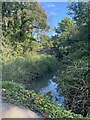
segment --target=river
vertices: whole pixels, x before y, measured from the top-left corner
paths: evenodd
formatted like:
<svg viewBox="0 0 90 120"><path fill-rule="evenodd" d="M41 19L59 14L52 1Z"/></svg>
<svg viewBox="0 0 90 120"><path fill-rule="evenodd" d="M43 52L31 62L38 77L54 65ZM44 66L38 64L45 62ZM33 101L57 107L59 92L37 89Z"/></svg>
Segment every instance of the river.
<svg viewBox="0 0 90 120"><path fill-rule="evenodd" d="M53 100L55 104L62 104L63 105L65 100L63 96L60 95L60 92L58 92L58 80L55 74L54 76L51 74L48 75L43 77L43 78L32 82L32 84L28 84L27 88L28 86L28 89L33 89L35 92L40 93L46 94L50 93L51 97L52 95L52 100Z"/></svg>

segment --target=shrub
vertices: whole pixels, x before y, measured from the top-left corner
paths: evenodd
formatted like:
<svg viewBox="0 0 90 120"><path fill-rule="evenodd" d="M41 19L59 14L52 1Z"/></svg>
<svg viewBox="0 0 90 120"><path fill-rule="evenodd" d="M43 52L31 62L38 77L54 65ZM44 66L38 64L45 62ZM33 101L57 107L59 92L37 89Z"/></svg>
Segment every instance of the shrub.
<svg viewBox="0 0 90 120"><path fill-rule="evenodd" d="M82 60L73 61L73 64L68 66L66 69L67 70L62 71L62 73L60 75L59 85L62 90L62 93L65 98L66 96L67 101L66 103L68 107L67 108L72 110L74 112L78 114L83 114L81 115L86 116L88 113L90 108L89 105L89 73L88 64L86 59L82 59Z"/></svg>

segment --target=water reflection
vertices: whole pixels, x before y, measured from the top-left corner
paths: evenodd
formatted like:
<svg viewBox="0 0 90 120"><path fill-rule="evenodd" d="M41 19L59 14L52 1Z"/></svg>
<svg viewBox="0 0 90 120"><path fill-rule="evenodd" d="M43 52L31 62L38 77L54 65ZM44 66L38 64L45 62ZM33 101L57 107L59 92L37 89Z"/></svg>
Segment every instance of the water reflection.
<svg viewBox="0 0 90 120"><path fill-rule="evenodd" d="M51 92L52 98L53 101L54 99L55 103L59 103L64 104L64 97L62 96L60 96L60 94L57 90L58 84L56 84L56 83L51 80L53 79L50 79L47 86L41 89L40 92L41 93L43 93L48 94L46 93Z"/></svg>
<svg viewBox="0 0 90 120"><path fill-rule="evenodd" d="M49 91L51 93L52 99L53 100L54 100L56 104L60 104L59 103L63 105L64 103L64 97L60 95L60 93L58 91L58 79L55 75L54 77L53 74L49 74L51 75L45 76L41 79L39 80L33 81L31 85L28 85L28 88L30 88L34 90L34 91L38 93L42 93L47 94Z"/></svg>

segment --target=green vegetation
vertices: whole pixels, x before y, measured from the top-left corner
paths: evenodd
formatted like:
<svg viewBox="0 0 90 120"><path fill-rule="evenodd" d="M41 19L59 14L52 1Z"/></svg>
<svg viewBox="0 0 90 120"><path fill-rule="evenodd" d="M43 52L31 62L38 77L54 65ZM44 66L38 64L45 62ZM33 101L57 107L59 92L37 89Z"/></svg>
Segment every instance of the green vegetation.
<svg viewBox="0 0 90 120"><path fill-rule="evenodd" d="M53 118L79 118L86 119L90 118L90 101L89 103L90 94L89 83L90 67L88 64L88 56L89 58L88 49L88 42L90 34L88 27L90 25L89 12L90 7L89 6L90 2L74 2L68 5L69 12L68 14L72 16L72 19L66 16L62 21L58 23L58 25L55 29L56 35L50 37L45 34L49 30L49 26L47 23L47 15L38 2L3 2L2 5L2 48L3 46L2 53L2 76L3 84L2 84L4 100L8 102L20 104L37 111L42 114L46 117ZM60 105L55 105L53 101L46 95L37 94L32 90L26 90L26 84L31 84L35 80L39 81L43 76L48 74L57 70L60 69L58 83L58 88L62 89L62 93L66 100L64 108ZM42 54L37 51L44 50L52 50L53 55ZM55 49L57 50L55 54Z"/></svg>
<svg viewBox="0 0 90 120"><path fill-rule="evenodd" d="M39 80L42 76L43 77L44 74L47 75L45 74L53 72L58 69L57 68L58 63L55 57L54 56L46 55L38 55L34 54L36 55L30 55L28 58L20 57L15 58L17 59L11 60L5 64L3 63L2 71L3 69L2 78L3 80L12 81L20 83L27 84L25 85L32 83L34 79L35 80Z"/></svg>
<svg viewBox="0 0 90 120"><path fill-rule="evenodd" d="M61 62L61 64L66 65L65 69L60 74L59 87L62 88L62 92L63 96L65 96L67 100L66 103L66 108L73 111L74 113L81 114L84 116L90 116L90 112L89 93L89 81L90 69L88 65L88 56L89 58L88 49L88 44L89 36L88 38L89 32L88 27L90 22L88 10L89 8L89 3L84 3L78 2L80 3L71 3L68 7L70 11L69 12L70 16L71 15L73 19L72 21L70 18L65 18L59 23L58 24L58 28L57 26L56 31L57 35L53 37L52 38L53 43L57 48L58 46L63 55L63 59ZM57 41L53 41L56 37Z"/></svg>
<svg viewBox="0 0 90 120"><path fill-rule="evenodd" d="M29 40L28 47L31 47L32 49L31 45L33 44L31 44L33 40L36 40L33 37L34 33L38 36L40 31L47 31L49 29L49 25L48 27L46 20L47 22L47 16L45 12L40 5L36 2L3 2L2 5L2 20L3 24L2 28L3 32L3 34L6 38L7 36L9 37L9 41L11 41L13 46L14 43L14 46L16 42L22 42L28 40Z"/></svg>
<svg viewBox="0 0 90 120"><path fill-rule="evenodd" d="M7 102L16 103L20 105L20 104L25 106L26 107L31 109L31 108L45 116L45 117L50 118L84 118L80 115L75 114L70 111L65 110L65 109L63 106L59 105L54 105L54 104L49 98L44 96L44 95L37 94L32 90L25 90L24 86L23 86L19 84L17 84L13 82L4 81L2 84L3 90L3 96L7 97L5 99Z"/></svg>

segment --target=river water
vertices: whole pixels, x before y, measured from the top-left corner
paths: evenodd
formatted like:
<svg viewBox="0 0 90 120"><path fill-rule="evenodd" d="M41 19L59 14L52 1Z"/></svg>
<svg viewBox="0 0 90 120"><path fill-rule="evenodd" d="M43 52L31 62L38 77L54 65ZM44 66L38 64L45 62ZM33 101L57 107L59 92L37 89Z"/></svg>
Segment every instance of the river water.
<svg viewBox="0 0 90 120"><path fill-rule="evenodd" d="M64 100L65 100L63 96L60 95L60 92L58 92L58 80L56 76L50 75L46 75L48 76L44 76L42 79L34 81L33 81L31 85L28 85L28 88L30 88L34 90L35 92L40 93L46 94L50 93L51 97L52 95L52 100L54 100L55 104L62 104L63 105L64 104Z"/></svg>

